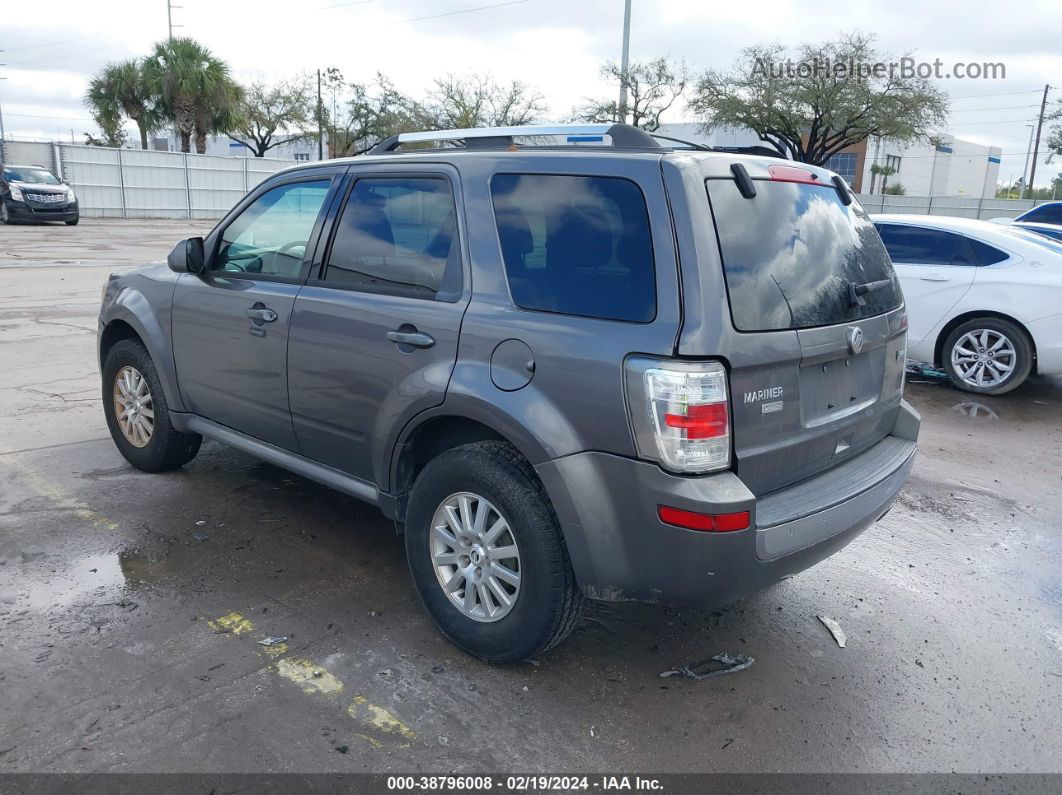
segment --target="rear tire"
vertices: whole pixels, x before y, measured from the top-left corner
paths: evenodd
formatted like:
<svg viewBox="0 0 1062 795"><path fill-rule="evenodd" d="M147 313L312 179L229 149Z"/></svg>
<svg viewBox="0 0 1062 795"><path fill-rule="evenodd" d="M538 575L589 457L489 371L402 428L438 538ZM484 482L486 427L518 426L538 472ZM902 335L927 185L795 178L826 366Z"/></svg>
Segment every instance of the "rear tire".
<svg viewBox="0 0 1062 795"><path fill-rule="evenodd" d="M9 211L4 200L0 198L0 224L5 225L10 225L14 223Z"/></svg>
<svg viewBox="0 0 1062 795"><path fill-rule="evenodd" d="M1033 360L1032 345L1025 331L1009 320L993 317L981 317L965 322L953 330L946 339L941 354L943 368L954 386L968 392L987 395L1002 395L1015 389L1026 380L1032 369Z"/></svg>
<svg viewBox="0 0 1062 795"><path fill-rule="evenodd" d="M171 423L165 395L156 369L149 353L139 340L124 339L117 342L108 352L103 365L103 397L106 420L113 440L122 456L136 468L146 472L160 472L178 468L193 459L199 450L202 440L201 435L178 432Z"/></svg>
<svg viewBox="0 0 1062 795"><path fill-rule="evenodd" d="M576 582L556 515L531 466L509 443L487 440L451 449L429 462L415 481L406 515L405 541L410 570L424 606L441 631L456 645L473 655L490 662L514 662L534 657L562 641L575 627L586 601ZM459 510L446 519L445 506L458 504L466 499L469 519L478 516L478 510L485 511L478 536L472 521L462 525ZM504 569L492 584L487 580L499 561ZM500 527L507 524L496 542L490 538L490 529ZM512 581L513 570L520 576L517 584ZM448 591L443 582L458 583ZM473 587L473 596L466 602L469 587ZM468 572L468 580L456 572ZM448 558L453 565L440 564Z"/></svg>

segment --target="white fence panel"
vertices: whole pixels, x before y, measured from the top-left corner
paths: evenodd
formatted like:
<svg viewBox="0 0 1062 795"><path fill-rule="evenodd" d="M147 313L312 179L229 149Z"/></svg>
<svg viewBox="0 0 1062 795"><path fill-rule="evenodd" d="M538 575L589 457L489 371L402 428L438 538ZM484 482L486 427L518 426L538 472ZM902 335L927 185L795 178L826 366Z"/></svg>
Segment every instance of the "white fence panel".
<svg viewBox="0 0 1062 795"><path fill-rule="evenodd" d="M263 180L270 175L293 165L295 165L296 161L291 161L275 159L259 158L246 158L245 161L248 170L247 173L248 180L247 185L247 190L249 190L257 185Z"/></svg>
<svg viewBox="0 0 1062 795"><path fill-rule="evenodd" d="M74 189L78 198L80 212L86 216L107 217L125 217L125 193L123 189L118 149L69 145L64 144L59 146L63 177Z"/></svg>
<svg viewBox="0 0 1062 795"><path fill-rule="evenodd" d="M36 165L43 166L54 172L55 166L53 144L48 142L36 142L8 141L4 140L3 145L3 162L21 165Z"/></svg>
<svg viewBox="0 0 1062 795"><path fill-rule="evenodd" d="M922 214L970 218L984 220L1002 217L1014 217L1035 206L1051 200L984 199L967 197L933 197L873 194L875 195L860 195L856 196L867 213L888 214Z"/></svg>
<svg viewBox="0 0 1062 795"><path fill-rule="evenodd" d="M220 218L247 192L246 165L246 158L229 158L201 155L188 155L188 177L191 217L202 219Z"/></svg>
<svg viewBox="0 0 1062 795"><path fill-rule="evenodd" d="M176 218L215 219L221 217L253 187L272 174L296 164L294 160L244 158L61 144L6 141L4 146L8 162L38 163L49 166L70 183L77 193L82 215L87 217Z"/></svg>
<svg viewBox="0 0 1062 795"><path fill-rule="evenodd" d="M126 218L190 218L188 175L185 154L145 150L121 150L123 182L126 201Z"/></svg>

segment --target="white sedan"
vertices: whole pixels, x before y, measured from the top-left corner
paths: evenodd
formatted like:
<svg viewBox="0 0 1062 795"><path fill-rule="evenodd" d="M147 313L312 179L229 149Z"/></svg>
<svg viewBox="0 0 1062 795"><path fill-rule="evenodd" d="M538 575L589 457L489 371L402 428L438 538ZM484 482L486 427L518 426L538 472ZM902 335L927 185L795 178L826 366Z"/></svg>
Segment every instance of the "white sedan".
<svg viewBox="0 0 1062 795"><path fill-rule="evenodd" d="M871 216L889 253L903 290L909 319L908 361L928 362L943 369L957 387L974 393L998 395L1016 388L1033 372L1062 375L1062 244L1027 230L970 219L936 216L883 214Z"/></svg>

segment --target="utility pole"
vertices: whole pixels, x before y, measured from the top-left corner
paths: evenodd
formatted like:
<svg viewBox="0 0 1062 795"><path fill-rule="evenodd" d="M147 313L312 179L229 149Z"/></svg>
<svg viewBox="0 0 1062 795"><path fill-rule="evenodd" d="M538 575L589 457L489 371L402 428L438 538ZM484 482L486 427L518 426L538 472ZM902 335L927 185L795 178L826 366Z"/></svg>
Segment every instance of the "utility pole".
<svg viewBox="0 0 1062 795"><path fill-rule="evenodd" d="M168 32L168 41L172 43L173 37L173 31L174 27L184 27L181 25L174 25L172 21L172 9L182 9L182 6L173 5L172 0L167 0L167 10Z"/></svg>
<svg viewBox="0 0 1062 795"><path fill-rule="evenodd" d="M625 123L627 118L628 92L627 80L629 65L629 54L630 32L631 10L632 0L625 0L622 49L621 54L621 82L619 100L619 123Z"/></svg>
<svg viewBox="0 0 1062 795"><path fill-rule="evenodd" d="M317 71L317 111L319 132L318 141L318 149L319 161L324 159L323 156L323 108L321 92L321 72L319 68Z"/></svg>
<svg viewBox="0 0 1062 795"><path fill-rule="evenodd" d="M2 104L0 104L0 163L5 162L5 134L3 121ZM0 77L0 80L6 80L6 77ZM7 65L0 63L0 67ZM4 52L0 49L0 53Z"/></svg>
<svg viewBox="0 0 1062 795"><path fill-rule="evenodd" d="M1025 181L1029 170L1029 164L1032 152L1033 144L1033 136L1035 129L1035 125L1031 124L1026 125L1030 129L1029 140L1027 147L1025 163L1023 167L1022 178L1023 182ZM1026 182L1021 193L1024 193Z"/></svg>
<svg viewBox="0 0 1062 795"><path fill-rule="evenodd" d="M1051 88L1049 84L1045 84L1035 135L1029 181L1027 189L1029 198L1034 198L1033 187L1036 168L1036 162L1041 133L1046 107L1048 93Z"/></svg>

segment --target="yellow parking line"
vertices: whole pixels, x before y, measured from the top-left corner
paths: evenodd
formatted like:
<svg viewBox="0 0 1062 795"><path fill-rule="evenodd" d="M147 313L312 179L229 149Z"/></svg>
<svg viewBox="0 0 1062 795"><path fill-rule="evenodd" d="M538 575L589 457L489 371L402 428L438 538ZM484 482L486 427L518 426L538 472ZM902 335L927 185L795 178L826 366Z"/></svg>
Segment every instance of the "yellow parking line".
<svg viewBox="0 0 1062 795"><path fill-rule="evenodd" d="M384 708L369 702L364 696L356 695L348 710L349 715L384 733L399 735L409 740L416 740L416 735L414 731L390 712Z"/></svg>
<svg viewBox="0 0 1062 795"><path fill-rule="evenodd" d="M214 620L208 621L208 626L217 633L230 633L234 635L241 635L254 631L254 626L251 621L238 612L232 612Z"/></svg>
<svg viewBox="0 0 1062 795"><path fill-rule="evenodd" d="M337 693L343 690L343 683L333 675L311 661L303 658L292 659L286 658L278 661L275 668L281 676L299 685L303 692L310 694L319 693L327 695Z"/></svg>
<svg viewBox="0 0 1062 795"><path fill-rule="evenodd" d="M17 471L22 478L27 482L31 489L40 495L56 503L69 505L74 515L83 520L91 523L98 528L114 531L120 529L118 524L73 496L59 485L17 460L2 460L2 462Z"/></svg>

